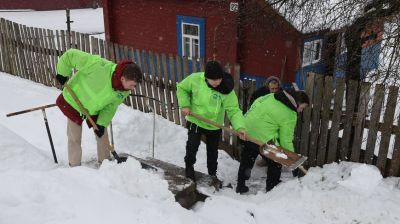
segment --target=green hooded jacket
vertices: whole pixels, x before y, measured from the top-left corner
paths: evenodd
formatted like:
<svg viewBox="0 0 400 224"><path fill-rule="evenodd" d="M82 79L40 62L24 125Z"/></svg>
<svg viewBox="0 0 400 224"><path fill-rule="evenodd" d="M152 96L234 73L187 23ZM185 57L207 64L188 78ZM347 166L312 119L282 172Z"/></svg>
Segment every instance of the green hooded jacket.
<svg viewBox="0 0 400 224"><path fill-rule="evenodd" d="M112 88L112 76L116 68L116 64L112 62L102 58L98 55L94 55L75 49L69 49L60 57L57 66L57 73L66 77L71 76L73 68L77 71L68 82L68 83L72 90L90 115L98 115L97 124L107 127L115 114L118 106L120 105L129 94L129 91L117 91ZM78 105L65 88L63 91L63 96L67 103L69 104L82 115L83 114Z"/></svg>
<svg viewBox="0 0 400 224"><path fill-rule="evenodd" d="M246 126L246 130L248 135L255 138L260 141L265 143L271 140L277 145L294 152L293 140L295 127L297 120L297 112L291 109L286 105L274 97L274 93L271 93L256 99L249 110L244 116Z"/></svg>
<svg viewBox="0 0 400 224"><path fill-rule="evenodd" d="M237 96L234 91L231 91L227 94L223 94L209 87L205 80L204 72L200 72L196 73L193 73L180 82L177 86L177 95L180 108L189 108L192 112L223 125L224 119L225 111L235 130L244 129L244 125L243 114L239 107ZM218 128L188 115L187 120L190 122L194 123L200 127L209 130L218 130Z"/></svg>

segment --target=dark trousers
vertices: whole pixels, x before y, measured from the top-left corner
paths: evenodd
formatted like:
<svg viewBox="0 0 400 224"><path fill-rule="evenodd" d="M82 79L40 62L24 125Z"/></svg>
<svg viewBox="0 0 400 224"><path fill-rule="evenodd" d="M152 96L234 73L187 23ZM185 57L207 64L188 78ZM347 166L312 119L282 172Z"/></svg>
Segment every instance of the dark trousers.
<svg viewBox="0 0 400 224"><path fill-rule="evenodd" d="M222 131L221 129L217 130L210 130L204 129L191 122L187 122L188 134L188 139L186 143L186 154L184 158L185 163L186 167L193 166L196 161L196 156L200 143L202 134L204 134L206 138L207 162L208 174L215 176L217 171L218 161L217 163L218 155L218 146L219 140L221 136Z"/></svg>
<svg viewBox="0 0 400 224"><path fill-rule="evenodd" d="M259 153L259 147L257 144L247 141L243 143L245 144L241 154L241 160L239 169L238 174L238 185L245 185L245 181L249 179L251 175L251 171L254 165L256 159ZM262 158L266 160L268 169L267 171L266 188L267 191L271 190L274 187L280 182L281 171L282 165L264 157Z"/></svg>

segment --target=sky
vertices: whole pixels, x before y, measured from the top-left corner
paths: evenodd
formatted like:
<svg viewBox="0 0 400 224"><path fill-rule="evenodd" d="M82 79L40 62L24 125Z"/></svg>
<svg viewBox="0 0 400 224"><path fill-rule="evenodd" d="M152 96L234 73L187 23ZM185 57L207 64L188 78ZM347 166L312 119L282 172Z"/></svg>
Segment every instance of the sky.
<svg viewBox="0 0 400 224"><path fill-rule="evenodd" d="M347 162L327 164L323 167L310 168L307 174L301 178L294 178L289 171L284 170L281 184L268 193L265 192L265 168L255 167L252 172L252 177L247 183L250 187L250 192L243 195L235 193L233 189L225 188L216 193L211 187L202 187L197 190L210 196L203 202L199 202L190 210L184 209L174 200L161 171L144 170L136 160L130 159L121 165L111 161L106 161L98 168L92 163L96 158L96 146L94 134L84 125L83 130L82 144L83 150L83 166L69 169L67 159L66 117L56 107L45 109L59 163L54 164L42 112L37 111L7 118L8 113L53 103L61 91L53 87L49 87L5 73L0 73L0 209L0 224L30 223L34 224L53 223L83 224L96 223L174 223L224 223L237 224L249 223L315 224L319 223L338 224L346 223L355 224L367 223L384 224L400 222L400 178L383 178L377 168L369 165ZM143 158L150 157L152 153L153 114L140 112L121 104L113 120L115 148L118 153L128 153ZM187 130L156 115L154 154L156 158L183 167ZM239 162L232 159L223 151L219 150L218 177L227 183L232 183L235 187ZM206 173L206 161L205 144L200 145L195 170ZM28 13L26 20L32 22Z"/></svg>

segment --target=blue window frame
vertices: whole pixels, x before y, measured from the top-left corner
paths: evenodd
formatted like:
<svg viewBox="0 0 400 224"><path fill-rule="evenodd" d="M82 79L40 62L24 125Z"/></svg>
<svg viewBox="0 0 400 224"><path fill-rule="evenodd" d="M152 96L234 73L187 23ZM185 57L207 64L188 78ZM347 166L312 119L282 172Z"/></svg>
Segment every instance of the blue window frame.
<svg viewBox="0 0 400 224"><path fill-rule="evenodd" d="M205 20L204 18L184 16L178 15L177 18L177 37L178 55L185 57L191 60L193 57L198 58L204 58L205 52Z"/></svg>

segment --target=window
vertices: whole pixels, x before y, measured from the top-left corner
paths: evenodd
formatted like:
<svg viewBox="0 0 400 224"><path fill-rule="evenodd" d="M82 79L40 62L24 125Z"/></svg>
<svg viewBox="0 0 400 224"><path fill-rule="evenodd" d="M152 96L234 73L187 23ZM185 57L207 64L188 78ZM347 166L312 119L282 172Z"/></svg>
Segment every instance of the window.
<svg viewBox="0 0 400 224"><path fill-rule="evenodd" d="M178 54L184 57L186 57L190 60L193 58L204 58L204 49L205 45L204 38L205 33L204 24L204 19L202 18L183 16L177 16L177 36Z"/></svg>
<svg viewBox="0 0 400 224"><path fill-rule="evenodd" d="M322 39L317 39L319 40L309 41L304 43L303 56L303 64L302 62L303 67L308 65L317 63L320 61L321 57Z"/></svg>
<svg viewBox="0 0 400 224"><path fill-rule="evenodd" d="M200 37L199 36L199 25L194 24L182 23L182 51L182 56L187 57L191 60L192 57L199 58L200 54L199 41Z"/></svg>

